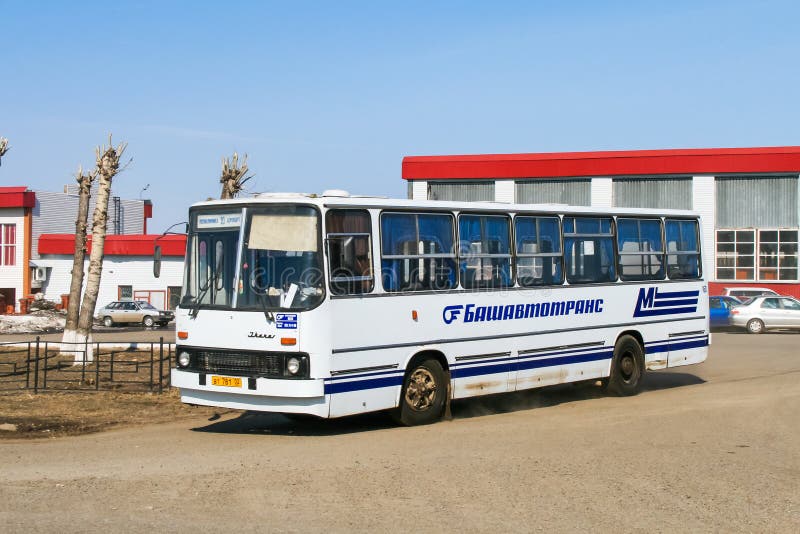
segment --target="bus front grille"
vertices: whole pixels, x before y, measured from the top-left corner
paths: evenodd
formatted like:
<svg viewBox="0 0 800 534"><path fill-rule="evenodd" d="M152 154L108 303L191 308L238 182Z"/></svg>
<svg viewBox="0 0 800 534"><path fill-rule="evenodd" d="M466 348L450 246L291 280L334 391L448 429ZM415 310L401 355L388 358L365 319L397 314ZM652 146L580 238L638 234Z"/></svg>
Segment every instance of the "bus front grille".
<svg viewBox="0 0 800 534"><path fill-rule="evenodd" d="M245 376L271 376L278 377L283 376L284 364L284 355L258 352L230 352L202 350L194 353L191 366L196 371L203 373L216 373Z"/></svg>

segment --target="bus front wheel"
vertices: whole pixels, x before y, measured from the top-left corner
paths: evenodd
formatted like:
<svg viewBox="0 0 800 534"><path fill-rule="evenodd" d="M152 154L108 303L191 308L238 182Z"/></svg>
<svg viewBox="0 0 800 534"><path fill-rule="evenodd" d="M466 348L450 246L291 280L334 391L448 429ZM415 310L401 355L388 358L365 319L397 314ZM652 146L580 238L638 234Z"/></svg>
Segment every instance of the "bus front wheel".
<svg viewBox="0 0 800 534"><path fill-rule="evenodd" d="M401 394L400 405L393 413L393 417L398 423L408 426L422 425L436 422L441 419L444 410L447 393L446 375L440 363L433 359L427 359L413 365L405 377Z"/></svg>
<svg viewBox="0 0 800 534"><path fill-rule="evenodd" d="M608 391L614 394L622 396L629 396L638 394L641 388L644 371L644 356L642 347L636 339L630 336L623 336L616 342L611 368L611 373L606 383Z"/></svg>

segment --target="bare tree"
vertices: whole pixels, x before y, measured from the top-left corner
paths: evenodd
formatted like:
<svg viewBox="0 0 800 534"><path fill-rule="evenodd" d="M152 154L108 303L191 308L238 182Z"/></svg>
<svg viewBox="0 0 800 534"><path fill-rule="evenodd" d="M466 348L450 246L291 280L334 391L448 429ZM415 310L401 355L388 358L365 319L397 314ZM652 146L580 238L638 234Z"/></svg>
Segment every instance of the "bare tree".
<svg viewBox="0 0 800 534"><path fill-rule="evenodd" d="M228 199L235 198L241 191L245 183L253 177L252 175L248 176L247 154L245 154L240 165L239 160L238 153L234 152L232 158L222 158L222 170L220 182L222 184L221 199Z"/></svg>
<svg viewBox="0 0 800 534"><path fill-rule="evenodd" d="M78 212L75 227L75 236L73 264L66 322L62 340L62 353L72 353L76 359L83 359L82 347L76 346L77 340L77 331L81 294L84 277L84 266L87 238L87 222L92 183L97 178L97 168L87 173L83 173L83 168L79 167L75 177L79 187L79 195Z"/></svg>
<svg viewBox="0 0 800 534"><path fill-rule="evenodd" d="M10 148L8 143L8 139L4 137L0 137L0 165L2 164L2 160L3 156L7 153Z"/></svg>
<svg viewBox="0 0 800 534"><path fill-rule="evenodd" d="M120 160L128 144L122 142L115 148L112 143L111 135L109 138L109 146L96 147L96 171L98 178L98 187L92 226L92 243L86 288L80 308L80 312L76 337L79 343L86 343L87 350L83 360L87 362L94 360L91 348L91 335L93 324L93 318L97 301L101 278L104 255L104 246L107 229L108 205L112 180L120 170Z"/></svg>

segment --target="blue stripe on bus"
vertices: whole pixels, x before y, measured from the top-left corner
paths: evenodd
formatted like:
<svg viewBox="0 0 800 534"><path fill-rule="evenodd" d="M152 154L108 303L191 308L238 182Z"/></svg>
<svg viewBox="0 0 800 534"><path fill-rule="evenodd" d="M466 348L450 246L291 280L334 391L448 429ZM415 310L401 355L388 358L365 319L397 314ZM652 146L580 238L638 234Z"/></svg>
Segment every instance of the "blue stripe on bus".
<svg viewBox="0 0 800 534"><path fill-rule="evenodd" d="M656 298L663 299L676 298L699 297L699 291L678 291L668 292L656 291Z"/></svg>
<svg viewBox="0 0 800 534"><path fill-rule="evenodd" d="M695 306L699 303L697 298L690 298L692 299L668 300L663 300L659 299L653 303L653 307L660 308L675 306Z"/></svg>
<svg viewBox="0 0 800 534"><path fill-rule="evenodd" d="M476 360L453 364L450 369L459 368L489 363L515 361L531 359L540 359L559 355L574 354L594 350L598 347L583 347L585 348L580 348L558 351L535 353L522 354L517 356L510 356L502 358L482 360Z"/></svg>
<svg viewBox="0 0 800 534"><path fill-rule="evenodd" d="M688 313L694 313L696 310L696 305L691 307L675 308L670 308L647 310L642 310L638 311L636 316L639 317L666 315Z"/></svg>
<svg viewBox="0 0 800 534"><path fill-rule="evenodd" d="M324 389L324 394L332 394L371 389L388 387L401 386L404 379L403 375L386 377L348 382L326 383Z"/></svg>
<svg viewBox="0 0 800 534"><path fill-rule="evenodd" d="M463 366L451 366L451 378L456 379L534 369L605 360L610 360L613 356L613 348L609 347L603 350L579 354L574 354L588 349L576 349L538 355L533 360L528 357L514 357L498 360L490 360L494 365L479 365L485 362L469 362L470 367ZM370 377L362 380L342 381L356 377L345 376L325 379L324 394L333 394L381 388L402 386L404 379L404 370L386 371L394 376ZM657 341L646 344L645 354L673 351L704 347L708 345L708 335L699 338L693 337L678 339Z"/></svg>
<svg viewBox="0 0 800 534"><path fill-rule="evenodd" d="M647 354L652 354L662 352L682 350L687 349L704 347L708 345L708 339L702 339L700 340L677 342L673 342L653 347L651 346L646 347L645 352Z"/></svg>
<svg viewBox="0 0 800 534"><path fill-rule="evenodd" d="M698 335L692 336L671 338L668 340L664 340L645 343L646 352L652 347L687 341L704 340L708 341L708 335Z"/></svg>

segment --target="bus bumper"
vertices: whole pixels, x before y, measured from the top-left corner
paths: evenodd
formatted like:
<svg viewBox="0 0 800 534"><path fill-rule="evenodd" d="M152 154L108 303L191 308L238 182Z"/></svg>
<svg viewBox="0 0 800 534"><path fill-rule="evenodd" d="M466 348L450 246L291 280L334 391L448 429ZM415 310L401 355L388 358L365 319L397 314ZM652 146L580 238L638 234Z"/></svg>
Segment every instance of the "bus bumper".
<svg viewBox="0 0 800 534"><path fill-rule="evenodd" d="M206 385L200 385L201 377L199 373L171 369L171 385L180 389L181 401L188 404L220 407L245 410L285 413L294 413L315 415L321 417L329 417L329 407L324 391L323 379L295 380L288 380L259 378L255 379L255 388L251 389L250 379L242 377L242 387L212 386L210 376L206 374Z"/></svg>

